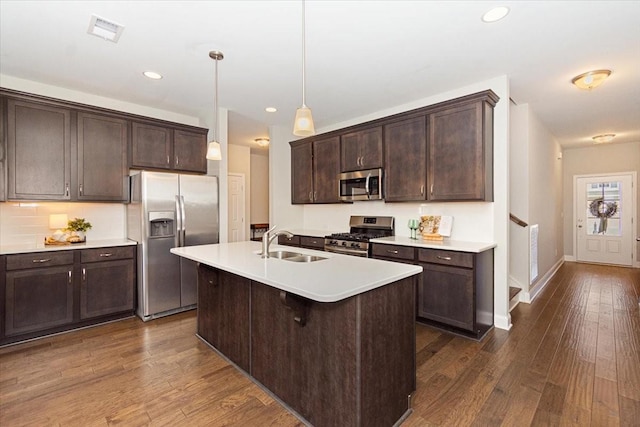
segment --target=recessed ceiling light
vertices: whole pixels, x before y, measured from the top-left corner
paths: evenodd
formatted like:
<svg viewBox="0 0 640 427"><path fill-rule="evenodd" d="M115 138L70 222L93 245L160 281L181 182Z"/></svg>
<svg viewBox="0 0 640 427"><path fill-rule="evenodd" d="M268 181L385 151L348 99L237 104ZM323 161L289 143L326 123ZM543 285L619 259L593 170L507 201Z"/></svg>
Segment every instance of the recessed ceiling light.
<svg viewBox="0 0 640 427"><path fill-rule="evenodd" d="M270 139L268 138L258 138L254 140L259 146L264 147L268 146L270 141Z"/></svg>
<svg viewBox="0 0 640 427"><path fill-rule="evenodd" d="M579 75L573 78L571 81L574 85L581 89L588 90L592 89L602 84L606 78L610 77L611 71L609 70L594 70Z"/></svg>
<svg viewBox="0 0 640 427"><path fill-rule="evenodd" d="M595 144L609 143L612 142L616 135L614 134L601 134L603 135L598 135L591 138L593 139Z"/></svg>
<svg viewBox="0 0 640 427"><path fill-rule="evenodd" d="M277 111L277 108L273 107L266 107L265 110L266 112L273 113Z"/></svg>
<svg viewBox="0 0 640 427"><path fill-rule="evenodd" d="M485 13L482 17L482 21L486 23L490 23L495 22L502 19L508 15L510 10L508 7L503 6L499 6L492 9Z"/></svg>
<svg viewBox="0 0 640 427"><path fill-rule="evenodd" d="M163 78L163 76L158 73L151 71L146 71L142 74L146 77L151 79L158 80Z"/></svg>
<svg viewBox="0 0 640 427"><path fill-rule="evenodd" d="M89 27L87 32L92 35L99 37L112 42L117 43L124 29L124 26L100 17L96 15L92 15Z"/></svg>

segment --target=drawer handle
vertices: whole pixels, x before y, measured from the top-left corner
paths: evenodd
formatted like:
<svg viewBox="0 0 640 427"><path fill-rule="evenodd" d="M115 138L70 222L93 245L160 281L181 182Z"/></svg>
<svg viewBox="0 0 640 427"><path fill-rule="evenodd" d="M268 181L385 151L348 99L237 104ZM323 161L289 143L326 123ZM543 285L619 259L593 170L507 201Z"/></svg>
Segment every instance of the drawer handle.
<svg viewBox="0 0 640 427"><path fill-rule="evenodd" d="M103 257L108 257L112 256L112 253L102 253L98 256Z"/></svg>
<svg viewBox="0 0 640 427"><path fill-rule="evenodd" d="M388 253L397 254L398 254L398 251L396 250L387 250Z"/></svg>
<svg viewBox="0 0 640 427"><path fill-rule="evenodd" d="M447 256L439 256L438 254L437 258L441 260L450 261L452 260L452 258Z"/></svg>
<svg viewBox="0 0 640 427"><path fill-rule="evenodd" d="M51 261L51 259L36 259L32 260L32 263L43 263Z"/></svg>

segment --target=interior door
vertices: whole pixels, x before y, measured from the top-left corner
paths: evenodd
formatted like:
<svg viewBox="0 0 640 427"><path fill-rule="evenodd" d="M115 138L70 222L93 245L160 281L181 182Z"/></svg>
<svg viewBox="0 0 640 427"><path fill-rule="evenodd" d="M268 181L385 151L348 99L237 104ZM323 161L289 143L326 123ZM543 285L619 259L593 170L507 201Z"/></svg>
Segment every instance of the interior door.
<svg viewBox="0 0 640 427"><path fill-rule="evenodd" d="M228 199L229 203L228 207L229 211L228 213L229 225L228 242L246 241L245 224L245 178L243 174L228 174Z"/></svg>
<svg viewBox="0 0 640 427"><path fill-rule="evenodd" d="M576 177L576 196L576 261L622 265L631 267L633 260L633 213L635 209L633 198L633 175L629 174Z"/></svg>

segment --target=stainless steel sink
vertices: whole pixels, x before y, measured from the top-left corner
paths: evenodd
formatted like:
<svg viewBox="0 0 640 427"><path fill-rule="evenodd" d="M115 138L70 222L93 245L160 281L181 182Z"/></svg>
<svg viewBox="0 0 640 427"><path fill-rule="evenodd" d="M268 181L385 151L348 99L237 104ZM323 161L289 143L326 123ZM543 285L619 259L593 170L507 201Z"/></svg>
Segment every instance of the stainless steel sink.
<svg viewBox="0 0 640 427"><path fill-rule="evenodd" d="M301 262L306 263L318 261L323 260L328 258L313 255L309 255L288 251L281 250L269 252L269 258L273 258L285 260L295 262Z"/></svg>
<svg viewBox="0 0 640 427"><path fill-rule="evenodd" d="M293 257L285 258L285 260L295 262L302 262L306 263L318 261L322 260L327 259L327 258L319 256L299 254L298 256Z"/></svg>
<svg viewBox="0 0 640 427"><path fill-rule="evenodd" d="M301 254L293 252L281 250L277 251L273 251L269 252L269 258L271 258L284 259L294 257L302 255Z"/></svg>

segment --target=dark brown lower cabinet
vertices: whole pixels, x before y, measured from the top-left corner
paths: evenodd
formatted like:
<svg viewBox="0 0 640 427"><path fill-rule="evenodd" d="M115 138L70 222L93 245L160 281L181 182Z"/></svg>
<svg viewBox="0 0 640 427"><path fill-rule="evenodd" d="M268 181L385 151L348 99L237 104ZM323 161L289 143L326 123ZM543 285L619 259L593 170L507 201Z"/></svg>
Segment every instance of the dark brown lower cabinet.
<svg viewBox="0 0 640 427"><path fill-rule="evenodd" d="M0 256L0 285L0 309L0 345L17 342L46 335L132 315L135 308L134 292L136 281L136 246L54 251Z"/></svg>
<svg viewBox="0 0 640 427"><path fill-rule="evenodd" d="M312 424L318 426L334 425L347 426L392 426L409 410L409 397L415 389L415 294L416 276L334 303L319 303L226 272L201 265L199 269L198 296L198 334ZM250 351L248 360L244 359L245 351Z"/></svg>
<svg viewBox="0 0 640 427"><path fill-rule="evenodd" d="M5 303L6 312L5 335L12 336L25 333L45 330L73 322L73 264L63 266L12 271L7 272L6 278Z"/></svg>
<svg viewBox="0 0 640 427"><path fill-rule="evenodd" d="M198 270L198 317L197 321L198 335L245 371L250 372L249 351L249 332L250 296L251 284L250 280L227 272L201 265Z"/></svg>

